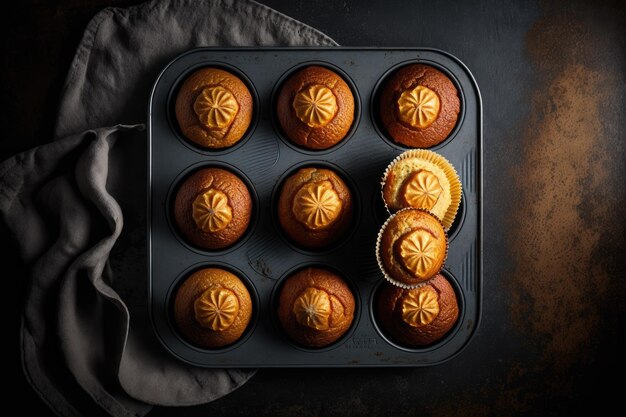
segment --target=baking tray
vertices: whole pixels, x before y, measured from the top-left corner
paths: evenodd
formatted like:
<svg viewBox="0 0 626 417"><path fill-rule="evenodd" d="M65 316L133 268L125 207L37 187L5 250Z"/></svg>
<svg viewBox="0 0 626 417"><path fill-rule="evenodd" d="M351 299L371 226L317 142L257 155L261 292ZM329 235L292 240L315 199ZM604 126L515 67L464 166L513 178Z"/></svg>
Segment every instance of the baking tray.
<svg viewBox="0 0 626 417"><path fill-rule="evenodd" d="M206 367L346 367L426 366L441 363L455 356L467 345L480 322L482 299L482 105L479 90L472 75L463 63L449 53L427 48L200 48L181 54L166 66L155 82L149 102L148 229L149 308L154 330L165 348L183 362ZM410 63L424 63L440 69L455 83L462 101L457 125L447 140L430 149L446 157L457 168L463 187L462 206L449 234L449 252L444 272L456 291L460 309L458 322L444 338L431 346L411 349L396 344L379 330L372 308L377 288L383 280L375 259L375 240L380 227L388 216L381 199L380 181L386 165L406 148L391 141L379 125L376 104L380 83L397 68ZM207 251L192 247L181 238L173 225L170 206L178 185L191 171L206 166L222 167L238 174L250 188L254 206L250 227L242 239L227 250ZM294 70L313 64L328 67L343 76L353 90L355 101L355 120L348 137L330 149L319 151L300 149L283 136L274 114L274 97L279 86ZM352 189L356 207L352 230L342 242L322 252L304 250L292 244L279 228L276 216L276 199L282 180L299 168L310 165L325 166L338 171ZM171 316L173 296L178 285L194 270L208 266L222 267L236 273L249 288L255 306L252 320L244 336L234 344L221 349L204 349L189 343L178 333ZM181 135L173 114L173 101L183 80L194 71L205 66L220 67L234 73L247 83L255 101L254 117L247 135L231 148L215 151L195 147ZM347 334L335 344L321 349L307 349L295 344L283 333L276 316L278 290L284 278L304 267L315 265L338 271L353 289L356 301L354 322Z"/></svg>

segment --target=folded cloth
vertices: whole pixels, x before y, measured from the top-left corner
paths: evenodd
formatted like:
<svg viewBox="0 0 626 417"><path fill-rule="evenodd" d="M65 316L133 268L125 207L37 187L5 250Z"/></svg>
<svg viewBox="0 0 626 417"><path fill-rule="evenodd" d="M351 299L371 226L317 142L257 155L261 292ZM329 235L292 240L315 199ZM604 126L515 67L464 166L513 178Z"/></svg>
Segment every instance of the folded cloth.
<svg viewBox="0 0 626 417"><path fill-rule="evenodd" d="M253 370L219 370L196 368L183 364L164 351L152 331L147 312L146 225L146 111L151 86L164 65L182 51L199 46L302 45L336 45L330 38L265 6L249 1L200 1L169 0L153 1L129 9L106 8L92 19L77 50L64 87L54 137L50 143L15 156L0 164L0 216L15 240L30 272L20 337L23 369L29 382L46 403L60 416L100 415L144 416L153 404L177 406L213 401L242 385L254 374Z"/></svg>

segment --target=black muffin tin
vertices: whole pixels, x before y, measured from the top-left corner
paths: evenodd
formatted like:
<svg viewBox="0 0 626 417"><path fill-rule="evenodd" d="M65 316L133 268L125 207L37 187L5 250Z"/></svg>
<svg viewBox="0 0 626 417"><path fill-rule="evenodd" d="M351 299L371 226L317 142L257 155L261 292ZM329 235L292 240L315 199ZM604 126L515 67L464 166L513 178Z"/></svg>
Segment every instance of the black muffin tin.
<svg viewBox="0 0 626 417"><path fill-rule="evenodd" d="M423 366L441 363L458 354L471 338L480 321L482 298L482 107L479 90L469 70L454 56L439 50L420 48L201 48L182 54L167 65L155 82L149 105L149 164L148 233L149 307L156 334L167 350L183 361L203 367L326 367ZM463 187L461 207L450 233L449 252L444 273L456 291L460 310L458 322L445 337L431 346L412 348L400 345L387 337L377 325L374 308L376 291L384 280L375 259L375 241L380 227L388 216L381 199L380 181L387 164L406 148L393 142L386 134L377 117L377 100L380 86L394 70L411 63L423 63L442 70L458 88L462 108L456 127L444 142L430 149L446 157L457 168ZM356 105L353 127L345 139L330 149L319 151L300 149L284 136L275 118L274 98L282 82L297 69L313 64L327 67L342 75L353 91ZM225 250L207 251L191 246L177 232L171 215L172 201L178 186L185 177L200 167L223 167L237 174L250 188L254 207L249 229L237 243ZM311 251L294 245L280 229L277 218L276 200L282 180L303 166L329 167L338 172L352 189L355 209L353 227L342 241L321 251ZM244 336L234 344L220 349L206 349L189 343L177 330L172 318L172 301L178 285L193 271L209 266L225 268L237 274L249 288L254 305L253 318ZM232 147L215 151L198 148L181 135L173 114L175 97L184 79L201 67L219 67L238 75L248 86L254 98L254 117L246 136ZM297 345L284 334L276 317L278 292L284 278L306 266L320 266L336 271L349 283L355 295L356 309L352 327L339 342L321 349L312 349Z"/></svg>

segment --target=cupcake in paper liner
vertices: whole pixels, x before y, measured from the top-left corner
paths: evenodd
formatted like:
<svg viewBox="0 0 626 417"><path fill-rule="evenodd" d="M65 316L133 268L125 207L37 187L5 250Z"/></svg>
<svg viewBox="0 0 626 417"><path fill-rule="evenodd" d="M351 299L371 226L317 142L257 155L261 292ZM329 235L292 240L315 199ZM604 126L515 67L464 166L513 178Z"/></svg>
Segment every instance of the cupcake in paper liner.
<svg viewBox="0 0 626 417"><path fill-rule="evenodd" d="M441 221L435 216L423 209L407 208L399 211L391 216L383 225L379 232L376 243L376 257L378 265L386 280L399 287L408 289L420 287L438 274L443 268L448 252L448 238Z"/></svg>
<svg viewBox="0 0 626 417"><path fill-rule="evenodd" d="M449 230L458 211L461 199L462 189L461 183L455 169L447 159L436 153L428 150L420 149L406 151L394 159L386 169L382 179L382 196L388 211L392 213L404 208L419 208L427 210L440 219L445 229Z"/></svg>

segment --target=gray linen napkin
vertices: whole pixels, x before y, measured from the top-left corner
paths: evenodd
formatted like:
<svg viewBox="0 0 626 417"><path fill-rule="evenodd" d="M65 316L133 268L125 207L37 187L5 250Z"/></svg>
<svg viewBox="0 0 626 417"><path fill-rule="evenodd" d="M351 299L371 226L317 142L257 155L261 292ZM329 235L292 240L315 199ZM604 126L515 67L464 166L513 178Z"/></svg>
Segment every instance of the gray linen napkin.
<svg viewBox="0 0 626 417"><path fill-rule="evenodd" d="M23 369L31 385L56 413L64 416L101 415L103 411L115 416L144 416L154 404L174 406L196 404L215 400L247 382L254 370L212 370L189 367L165 353L153 334L147 312L147 289L145 220L147 136L143 128L151 86L162 67L180 52L199 46L300 45L336 45L330 38L265 6L249 1L168 1L152 1L129 9L106 8L92 19L77 50L64 87L53 142L15 156L0 164L0 215L17 244L24 259L31 268L26 301L20 336Z"/></svg>

